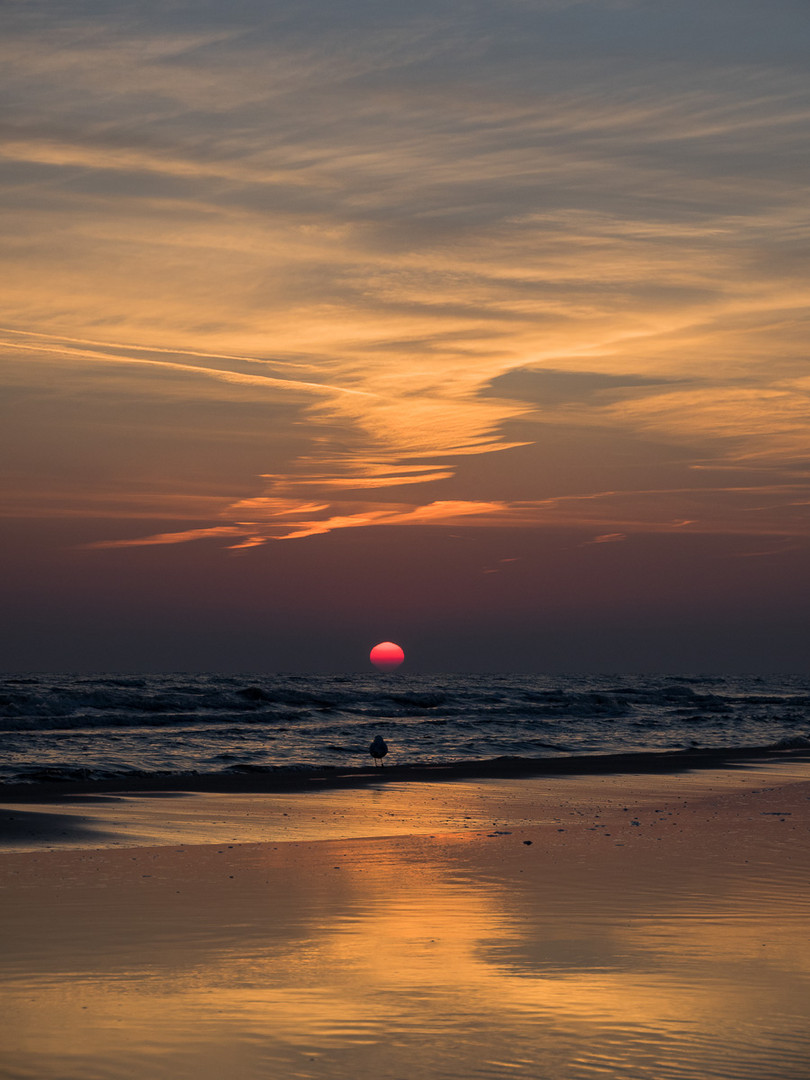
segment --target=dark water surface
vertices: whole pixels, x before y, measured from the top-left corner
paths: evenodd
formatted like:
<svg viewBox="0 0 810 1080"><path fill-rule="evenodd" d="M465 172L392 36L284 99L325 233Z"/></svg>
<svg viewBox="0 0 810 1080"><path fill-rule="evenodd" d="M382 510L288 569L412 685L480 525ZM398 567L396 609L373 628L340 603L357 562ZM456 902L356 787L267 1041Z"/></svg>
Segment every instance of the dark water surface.
<svg viewBox="0 0 810 1080"><path fill-rule="evenodd" d="M368 763L367 748L373 735L382 733L390 745L389 764L438 764L486 761L504 756L527 759L632 752L655 752L699 748L810 747L810 677L673 676L504 676L482 675L410 676L399 674L338 676L103 675L7 675L0 680L0 781L88 780L168 774L226 775L240 772L340 768Z"/></svg>

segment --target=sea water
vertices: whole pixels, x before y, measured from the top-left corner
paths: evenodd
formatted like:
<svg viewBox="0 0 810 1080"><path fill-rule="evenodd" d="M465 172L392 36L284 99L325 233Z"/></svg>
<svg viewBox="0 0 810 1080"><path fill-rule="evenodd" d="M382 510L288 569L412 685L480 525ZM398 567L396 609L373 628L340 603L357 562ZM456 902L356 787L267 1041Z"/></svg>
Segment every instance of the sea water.
<svg viewBox="0 0 810 1080"><path fill-rule="evenodd" d="M353 767L369 763L368 744L376 733L387 739L390 764L454 764L508 757L522 759L711 748L810 747L810 676L646 675L410 675L399 673L337 676L178 674L146 675L6 675L0 679L0 782L33 782L183 774L212 774Z"/></svg>

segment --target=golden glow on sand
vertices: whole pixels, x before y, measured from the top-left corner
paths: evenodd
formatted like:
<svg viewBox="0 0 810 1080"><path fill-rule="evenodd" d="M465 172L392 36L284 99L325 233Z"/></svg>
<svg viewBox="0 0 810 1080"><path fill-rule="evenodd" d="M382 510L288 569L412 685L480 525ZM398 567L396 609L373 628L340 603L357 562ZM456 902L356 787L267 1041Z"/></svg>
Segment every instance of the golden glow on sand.
<svg viewBox="0 0 810 1080"><path fill-rule="evenodd" d="M163 846L3 856L10 936L3 956L7 1059L43 1079L110 1072L125 1059L129 1075L178 1080L267 1074L342 1077L371 1075L524 1076L581 1080L598 1072L643 1077L652 1061L674 1062L686 1078L791 1075L808 1048L805 1018L810 983L805 852L799 837L807 791L799 784L794 797L768 772L697 777L583 778L439 786L416 784L341 793L275 797L268 815L262 796L171 801L169 823L158 806L132 804L142 828L151 812ZM197 846L177 825L199 813L222 831L225 812L229 834L270 834L265 843L211 842ZM344 810L351 829L388 827L393 835L353 840L323 840L341 827ZM795 828L766 811L793 810ZM433 829L432 835L404 835L413 826Z"/></svg>

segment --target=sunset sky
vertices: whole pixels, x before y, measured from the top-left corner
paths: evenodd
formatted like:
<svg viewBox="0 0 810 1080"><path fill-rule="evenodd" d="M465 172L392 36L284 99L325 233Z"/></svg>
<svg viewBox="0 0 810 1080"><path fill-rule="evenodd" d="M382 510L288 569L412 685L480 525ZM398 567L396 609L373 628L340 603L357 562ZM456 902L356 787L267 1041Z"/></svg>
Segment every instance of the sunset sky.
<svg viewBox="0 0 810 1080"><path fill-rule="evenodd" d="M810 11L805 0L416 0L406 6L369 0L194 0L31 0L3 5L1 327L3 478L2 669L364 671L372 644L392 639L406 650L406 671L808 671L810 368L807 348Z"/></svg>

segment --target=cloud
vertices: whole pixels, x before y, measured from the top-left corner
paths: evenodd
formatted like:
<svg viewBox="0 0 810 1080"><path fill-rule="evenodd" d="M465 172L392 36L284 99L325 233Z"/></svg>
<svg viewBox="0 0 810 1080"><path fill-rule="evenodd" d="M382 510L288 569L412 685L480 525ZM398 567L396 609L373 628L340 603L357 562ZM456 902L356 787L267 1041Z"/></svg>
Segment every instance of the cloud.
<svg viewBox="0 0 810 1080"><path fill-rule="evenodd" d="M170 533L161 533L150 536L130 539L101 541L92 542L83 546L89 549L107 549L163 545L170 545L205 539L232 538L246 535L240 527L216 526ZM233 546L246 546L241 544Z"/></svg>
<svg viewBox="0 0 810 1080"><path fill-rule="evenodd" d="M240 537L242 541L230 547L254 547L276 540L299 540L339 530L385 526L414 527L521 529L525 528L586 527L620 525L628 531L603 532L580 546L624 542L630 533L681 533L795 537L807 536L803 502L794 498L800 487L783 489L779 503L761 506L762 489L742 487L645 491L609 491L525 501L438 500L425 504L357 500L309 504L291 497L245 499L223 510L221 515L235 523L231 525L154 535L133 540L103 541L91 546L122 548L129 546L172 544L208 539ZM687 506L699 516L689 519L677 516Z"/></svg>
<svg viewBox="0 0 810 1080"><path fill-rule="evenodd" d="M215 366L202 367L197 365L126 354L126 350L133 352L184 352L184 350L152 349L147 346L112 345L108 347L121 349L121 353L111 353L89 348L75 348L71 343L73 339L34 333L35 338L47 337L52 340L52 344L20 341L18 337L9 341L0 341L0 348L55 355L69 360L99 362L122 366L131 365L141 365L194 376L202 376L233 384L250 386L256 388L288 391L303 390L310 394L344 394L369 396L366 391L339 387L324 383L233 370ZM192 355L210 357L212 361L218 359L216 354L193 353ZM25 331L5 330L0 327L0 333L25 334ZM250 358L240 358L244 362L253 363L258 362Z"/></svg>
<svg viewBox="0 0 810 1080"><path fill-rule="evenodd" d="M584 541L581 546L586 546L624 542L627 538L626 534L620 533L609 533L597 536L588 541Z"/></svg>
<svg viewBox="0 0 810 1080"><path fill-rule="evenodd" d="M515 368L493 379L481 392L487 396L498 396L527 402L544 407L591 401L597 396L610 398L632 396L638 392L650 392L664 385L676 383L680 380L672 379L616 374L605 372L569 371L550 368Z"/></svg>
<svg viewBox="0 0 810 1080"><path fill-rule="evenodd" d="M80 10L58 7L46 28L20 5L2 51L16 107L0 137L6 204L2 310L15 385L40 387L45 378L73 396L90 386L151 400L156 418L165 402L268 404L266 458L233 492L212 529L155 535L240 540L243 545L364 526L466 523L539 527L579 519L610 534L695 521L694 529L799 528L797 516L783 502L785 476L807 455L807 390L797 370L804 361L806 270L799 255L806 199L804 176L810 100L802 67L804 25L794 4L765 14L755 4L667 6L617 3L417 4L407 12L308 2L283 11L257 4L197 5L182 19L157 5L91 20ZM764 465L760 488L775 500L769 525L747 488L689 489L656 458L650 480L630 476L618 450L605 477L602 458L589 459L592 482L545 500L575 454L556 464L551 440L542 491L530 471L516 479L510 450L563 425L619 442L633 435L637 454L664 441L678 450L682 466ZM472 462L487 484L486 497L466 498L457 475ZM142 441L149 446L157 421L145 418ZM17 487L48 486L32 472Z"/></svg>

